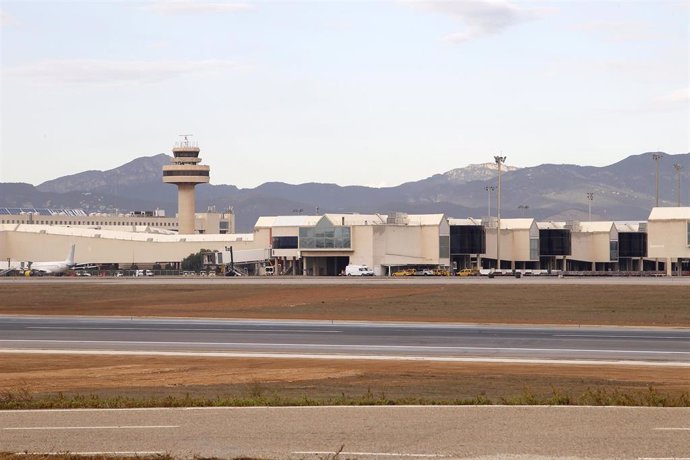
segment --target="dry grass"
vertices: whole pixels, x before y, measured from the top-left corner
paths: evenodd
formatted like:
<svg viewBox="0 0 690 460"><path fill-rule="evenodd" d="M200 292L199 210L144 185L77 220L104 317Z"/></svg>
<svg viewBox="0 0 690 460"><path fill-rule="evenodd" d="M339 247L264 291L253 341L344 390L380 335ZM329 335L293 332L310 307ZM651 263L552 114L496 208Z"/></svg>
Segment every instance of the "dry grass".
<svg viewBox="0 0 690 460"><path fill-rule="evenodd" d="M430 402L472 400L481 397L494 402L509 401L529 394L540 400L553 398L555 389L575 402L589 392L594 397L596 392L635 394L646 394L651 386L661 394L677 399L690 391L690 379L686 369L639 367L623 367L417 362L330 361L297 359L271 360L266 359L45 355L6 354L0 362L0 387L8 394L25 393L34 398L61 393L67 395L97 395L101 398L168 398L266 398L286 402L302 400L306 397L315 403L346 398L357 400L368 394L371 401L389 401Z"/></svg>
<svg viewBox="0 0 690 460"><path fill-rule="evenodd" d="M335 285L183 285L101 285L64 283L45 285L0 285L0 314L103 315L244 318L425 321L501 323L690 326L690 286L584 285L420 285L397 286Z"/></svg>
<svg viewBox="0 0 690 460"><path fill-rule="evenodd" d="M22 453L0 452L0 460L128 460L132 459L141 460L173 460L174 457L167 455L133 455L129 456L119 455L83 455L66 452L56 453Z"/></svg>
<svg viewBox="0 0 690 460"><path fill-rule="evenodd" d="M169 454L145 455L85 455L66 452L56 453L22 453L0 452L0 460L175 460L175 457ZM212 457L203 457L195 456L190 458L192 460L222 460ZM260 460L246 457L238 457L233 460Z"/></svg>

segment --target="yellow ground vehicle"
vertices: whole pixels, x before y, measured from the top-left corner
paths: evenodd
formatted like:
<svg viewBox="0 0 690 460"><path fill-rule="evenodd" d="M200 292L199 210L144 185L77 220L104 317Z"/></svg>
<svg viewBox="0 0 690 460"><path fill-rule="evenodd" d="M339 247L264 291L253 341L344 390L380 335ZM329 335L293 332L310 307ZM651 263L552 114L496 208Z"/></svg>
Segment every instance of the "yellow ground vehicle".
<svg viewBox="0 0 690 460"><path fill-rule="evenodd" d="M412 269L405 269L393 273L392 276L414 276L416 272L416 270Z"/></svg>
<svg viewBox="0 0 690 460"><path fill-rule="evenodd" d="M450 274L448 270L442 269L434 269L433 272L434 276L450 276Z"/></svg>
<svg viewBox="0 0 690 460"><path fill-rule="evenodd" d="M480 272L476 269L465 268L457 272L457 276L477 276Z"/></svg>

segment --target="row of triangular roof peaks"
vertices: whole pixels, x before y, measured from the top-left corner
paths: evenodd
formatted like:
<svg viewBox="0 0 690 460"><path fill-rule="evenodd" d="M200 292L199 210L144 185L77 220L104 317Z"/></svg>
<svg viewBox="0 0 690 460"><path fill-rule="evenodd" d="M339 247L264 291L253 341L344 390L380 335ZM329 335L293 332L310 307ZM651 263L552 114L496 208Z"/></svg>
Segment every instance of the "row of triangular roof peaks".
<svg viewBox="0 0 690 460"><path fill-rule="evenodd" d="M383 214L349 214L328 213L321 215L293 215L260 217L254 228L291 227L308 227L328 223L332 226L385 225L395 224L416 226L431 225L439 225L445 218L445 214L407 214L403 213ZM620 231L645 231L645 222L587 221L566 222L562 221L537 221L533 218L502 218L501 223L501 229L511 229L515 230L528 229L535 225L540 229L564 229L568 228L582 232L608 232L614 228ZM690 220L690 207L658 207L652 209L648 220ZM495 228L497 224L497 219L485 217L481 219L471 218L448 218L448 223L453 226L458 225L485 225L490 228Z"/></svg>
<svg viewBox="0 0 690 460"><path fill-rule="evenodd" d="M347 214L327 213L321 216L315 215L304 215L272 216L260 217L257 221L255 228L296 227L307 227L321 225L328 223L332 226L387 225L403 225L414 226L437 225L441 224L445 218L445 214L413 214L395 213L390 215L386 214Z"/></svg>

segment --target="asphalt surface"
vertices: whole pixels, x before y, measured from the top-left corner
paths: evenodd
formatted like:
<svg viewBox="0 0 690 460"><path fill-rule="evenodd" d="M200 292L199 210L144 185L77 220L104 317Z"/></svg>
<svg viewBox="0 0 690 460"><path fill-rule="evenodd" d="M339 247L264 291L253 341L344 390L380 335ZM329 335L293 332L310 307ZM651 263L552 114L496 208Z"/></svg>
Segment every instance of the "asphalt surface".
<svg viewBox="0 0 690 460"><path fill-rule="evenodd" d="M11 411L0 412L0 445L4 451L19 452L122 453L167 453L186 458L194 456L284 458L333 458L333 454L342 448L339 458L684 458L690 457L690 408L570 407L443 406L436 407L385 406L381 407L199 408L177 409Z"/></svg>
<svg viewBox="0 0 690 460"><path fill-rule="evenodd" d="M321 357L397 359L481 360L566 361L621 363L645 363L663 365L690 366L690 329L674 328L594 327L542 327L412 323L379 323L340 321L332 322L320 321L152 319L93 317L46 317L0 316L0 350L109 353L143 353L209 355L258 355L294 357Z"/></svg>

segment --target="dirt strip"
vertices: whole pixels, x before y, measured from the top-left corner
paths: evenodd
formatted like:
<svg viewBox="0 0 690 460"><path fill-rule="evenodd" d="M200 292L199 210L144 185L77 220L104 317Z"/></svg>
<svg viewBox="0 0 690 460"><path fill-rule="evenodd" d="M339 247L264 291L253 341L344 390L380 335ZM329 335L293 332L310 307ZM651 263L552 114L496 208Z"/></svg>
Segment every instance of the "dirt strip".
<svg viewBox="0 0 690 460"><path fill-rule="evenodd" d="M86 283L16 284L0 285L0 314L211 317L230 318L425 321L532 324L579 324L669 326L690 327L690 286L582 285L573 286L561 285L395 285L176 285L172 279L170 284L140 285L106 285Z"/></svg>
<svg viewBox="0 0 690 460"><path fill-rule="evenodd" d="M538 395L550 395L554 389L576 396L591 388L630 391L646 391L650 385L670 395L690 391L690 378L686 369L639 367L618 367L465 363L340 361L293 359L272 360L268 359L50 355L3 354L0 360L0 388L4 392L26 391L32 394L91 393L102 395L141 396L187 395L210 397L229 395L239 397L276 394L286 397L300 398L306 395L314 399L336 397L341 395L358 396L370 392L393 398L409 397L447 400L485 395L491 399L515 395L527 390Z"/></svg>

